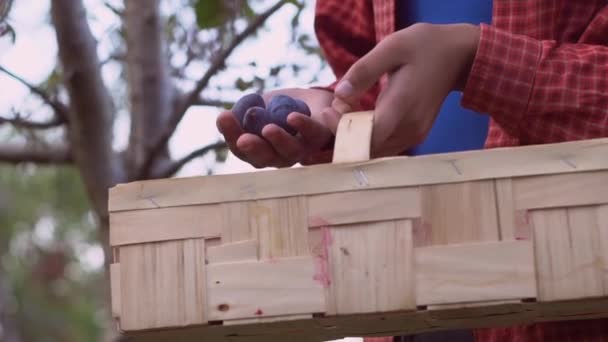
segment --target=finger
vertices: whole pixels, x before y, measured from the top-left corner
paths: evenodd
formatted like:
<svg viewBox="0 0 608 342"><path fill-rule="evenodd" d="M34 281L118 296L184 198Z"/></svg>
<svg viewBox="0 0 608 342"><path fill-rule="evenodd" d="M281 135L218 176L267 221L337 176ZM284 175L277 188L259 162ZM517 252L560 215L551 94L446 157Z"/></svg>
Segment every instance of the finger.
<svg viewBox="0 0 608 342"><path fill-rule="evenodd" d="M374 85L384 74L393 70L403 64L403 56L401 53L403 42L399 41L401 36L397 34L393 34L382 41L368 53L353 64L342 78L335 90L335 95L348 103L355 103L358 97Z"/></svg>
<svg viewBox="0 0 608 342"><path fill-rule="evenodd" d="M245 160L256 168L271 167L277 167L284 164L281 159L268 143L256 135L247 133L240 136L236 142L237 149L241 152Z"/></svg>
<svg viewBox="0 0 608 342"><path fill-rule="evenodd" d="M333 155L333 150L326 150L328 151L323 151L308 155L300 163L304 166L314 165L318 164L329 163L332 161Z"/></svg>
<svg viewBox="0 0 608 342"><path fill-rule="evenodd" d="M273 148L286 164L294 164L300 160L303 154L304 148L299 140L285 131L285 130L274 124L268 124L262 131L262 135L269 141Z"/></svg>
<svg viewBox="0 0 608 342"><path fill-rule="evenodd" d="M413 84L413 69L406 67L401 68L391 76L390 83L383 93L381 99L377 104L375 111L374 124L372 136L372 149L380 149L384 146L392 135L399 135L398 141L402 144L401 148L410 148L418 138L415 133L418 129L416 120L413 117L413 113L417 110L415 107L415 101L412 97L414 93L412 88ZM403 125L403 122L411 122L411 124ZM394 131L399 128L398 132Z"/></svg>
<svg viewBox="0 0 608 342"><path fill-rule="evenodd" d="M332 108L339 113L343 114L346 113L351 112L353 111L353 107L347 102L337 97L335 97L331 105Z"/></svg>
<svg viewBox="0 0 608 342"><path fill-rule="evenodd" d="M288 116L287 123L299 132L305 149L310 150L317 150L323 148L330 142L333 137L332 131L321 122L302 114L297 113L293 113Z"/></svg>
<svg viewBox="0 0 608 342"><path fill-rule="evenodd" d="M338 125L342 115L338 112L332 108L325 108L321 113L322 118L326 126L333 133L334 137L337 131Z"/></svg>
<svg viewBox="0 0 608 342"><path fill-rule="evenodd" d="M216 125L221 134L223 135L228 146L232 153L240 159L246 161L244 156L238 148L236 143L238 138L244 133L237 120L233 114L229 111L223 111L218 117L216 121Z"/></svg>

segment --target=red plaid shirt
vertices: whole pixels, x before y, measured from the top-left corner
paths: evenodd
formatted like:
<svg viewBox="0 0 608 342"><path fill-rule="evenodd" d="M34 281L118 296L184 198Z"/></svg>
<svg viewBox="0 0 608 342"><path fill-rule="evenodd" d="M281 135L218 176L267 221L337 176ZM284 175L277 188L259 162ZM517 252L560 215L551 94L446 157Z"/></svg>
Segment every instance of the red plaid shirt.
<svg viewBox="0 0 608 342"><path fill-rule="evenodd" d="M491 120L485 148L547 143L604 137L608 137L608 6L607 0L494 0L493 21L491 26L482 24L479 48L463 95L462 106L481 113L489 113ZM395 2L384 0L318 0L316 4L316 33L326 58L338 78L344 74L352 63L374 47L376 43L395 30ZM546 323L496 329L481 329L474 331L478 341L509 341L608 341L608 320ZM367 109L372 109L380 87L378 85L369 91L362 105Z"/></svg>

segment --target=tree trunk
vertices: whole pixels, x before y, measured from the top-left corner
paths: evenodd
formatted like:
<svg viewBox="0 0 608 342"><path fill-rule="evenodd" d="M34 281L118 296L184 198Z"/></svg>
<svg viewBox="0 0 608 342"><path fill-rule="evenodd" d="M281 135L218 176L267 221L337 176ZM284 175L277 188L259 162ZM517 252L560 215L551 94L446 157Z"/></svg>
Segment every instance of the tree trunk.
<svg viewBox="0 0 608 342"><path fill-rule="evenodd" d="M126 65L130 95L131 117L131 130L129 150L129 178L133 180L138 175L149 149L165 126L172 109L173 89L169 73L169 65L164 34L164 26L160 11L160 0L130 0L125 2L125 14L124 23L127 34L127 61ZM166 160L170 157L166 145L157 160Z"/></svg>

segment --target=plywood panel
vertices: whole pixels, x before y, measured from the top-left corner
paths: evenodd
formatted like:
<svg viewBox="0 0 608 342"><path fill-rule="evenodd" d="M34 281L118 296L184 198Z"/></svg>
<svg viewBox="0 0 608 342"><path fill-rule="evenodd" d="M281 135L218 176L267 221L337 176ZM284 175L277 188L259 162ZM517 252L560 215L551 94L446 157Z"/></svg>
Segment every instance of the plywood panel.
<svg viewBox="0 0 608 342"><path fill-rule="evenodd" d="M536 297L536 283L534 265L533 247L531 241L511 241L505 242L482 243L415 248L416 290L416 300L418 305L446 304L468 302L493 301L530 298Z"/></svg>
<svg viewBox="0 0 608 342"><path fill-rule="evenodd" d="M121 283L121 328L125 330L136 330L167 327L177 327L195 324L201 324L206 322L206 311L204 239L192 239L181 241L175 241L125 246L121 247L120 279Z"/></svg>
<svg viewBox="0 0 608 342"><path fill-rule="evenodd" d="M596 208L577 208L575 209L548 209L533 211L531 215L533 224L539 287L539 299L544 301L574 299L585 297L601 296L603 292L601 254Z"/></svg>
<svg viewBox="0 0 608 342"><path fill-rule="evenodd" d="M255 201L250 203L249 214L250 212L250 225L253 239L259 240L259 248L260 258L264 259L294 256L302 256L309 255L307 212L307 202L305 198L299 197L291 198Z"/></svg>
<svg viewBox="0 0 608 342"><path fill-rule="evenodd" d="M251 261L236 263L210 264L207 271L208 277L209 309L209 316L211 320L243 319L283 315L292 315L324 312L324 295L322 286L314 280L314 264L311 257L294 257L277 259L270 261Z"/></svg>
<svg viewBox="0 0 608 342"><path fill-rule="evenodd" d="M464 183L435 185L423 187L423 205L422 228L425 232L424 239L415 241L415 246L441 245L455 243L489 241L499 241L499 234L495 191L493 181L481 181Z"/></svg>
<svg viewBox="0 0 608 342"><path fill-rule="evenodd" d="M110 214L110 242L112 246L140 243L197 238L206 238L219 237L222 225L222 215L219 205L202 205L200 206L190 206L119 212Z"/></svg>
<svg viewBox="0 0 608 342"><path fill-rule="evenodd" d="M515 201L517 209L529 209L552 208L604 204L608 203L608 171L598 171L596 172L582 172L570 174L556 175L547 175L521 178L514 181L514 189Z"/></svg>
<svg viewBox="0 0 608 342"><path fill-rule="evenodd" d="M421 196L418 186L408 188L401 188L347 192L323 195L309 196L308 201L309 214L308 223L310 227L314 227L353 223L358 223L410 218L416 218L421 216Z"/></svg>
<svg viewBox="0 0 608 342"><path fill-rule="evenodd" d="M414 279L412 265L412 229L411 222L407 220L399 220L335 227L331 228L331 244L329 248L329 258L331 266L330 293L334 300L337 314L347 314L381 312L400 310L408 310L416 308L413 290Z"/></svg>

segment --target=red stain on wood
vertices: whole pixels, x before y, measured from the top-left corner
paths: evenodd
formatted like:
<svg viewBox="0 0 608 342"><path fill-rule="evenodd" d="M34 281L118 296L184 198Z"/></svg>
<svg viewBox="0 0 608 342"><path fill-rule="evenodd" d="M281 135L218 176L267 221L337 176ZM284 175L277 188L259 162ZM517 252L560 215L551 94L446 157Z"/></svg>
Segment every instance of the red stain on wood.
<svg viewBox="0 0 608 342"><path fill-rule="evenodd" d="M331 283L331 276L329 268L329 247L333 242L330 230L327 226L321 226L321 242L319 248L315 248L316 252L314 256L316 271L313 280L320 282L327 289Z"/></svg>
<svg viewBox="0 0 608 342"><path fill-rule="evenodd" d="M258 308L255 313L255 315L259 316L262 315L263 315L263 311L262 310Z"/></svg>
<svg viewBox="0 0 608 342"><path fill-rule="evenodd" d="M520 210L516 212L515 228L515 232L514 232L516 240L530 240L532 235L531 228L532 224L530 214L528 210Z"/></svg>

